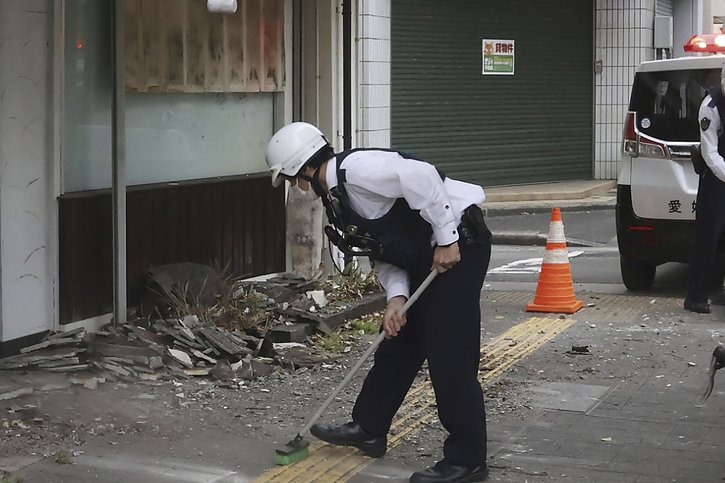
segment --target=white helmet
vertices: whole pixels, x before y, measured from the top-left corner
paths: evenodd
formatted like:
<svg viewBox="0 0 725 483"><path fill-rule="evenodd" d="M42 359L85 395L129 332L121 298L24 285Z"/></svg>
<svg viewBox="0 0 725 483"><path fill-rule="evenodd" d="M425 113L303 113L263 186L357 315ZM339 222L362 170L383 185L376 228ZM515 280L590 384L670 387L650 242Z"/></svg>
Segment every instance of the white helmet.
<svg viewBox="0 0 725 483"><path fill-rule="evenodd" d="M266 160L272 174L272 185L276 187L282 184L283 180L280 175L295 176L306 162L310 160L318 151L329 144L320 130L312 124L301 122L295 122L285 126L275 133L268 144L266 152Z"/></svg>

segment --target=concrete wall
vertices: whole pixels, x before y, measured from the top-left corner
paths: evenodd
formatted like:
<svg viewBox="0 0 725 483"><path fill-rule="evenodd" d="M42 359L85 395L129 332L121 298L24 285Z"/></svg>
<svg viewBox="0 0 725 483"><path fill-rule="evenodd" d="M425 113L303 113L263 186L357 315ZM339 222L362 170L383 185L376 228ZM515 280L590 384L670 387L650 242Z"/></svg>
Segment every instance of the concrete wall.
<svg viewBox="0 0 725 483"><path fill-rule="evenodd" d="M673 57L679 57L687 55L684 51L683 46L690 37L697 33L706 33L712 30L711 24L712 24L711 18L703 23L703 9L707 4L708 16L709 18L709 0L674 0L673 5Z"/></svg>
<svg viewBox="0 0 725 483"><path fill-rule="evenodd" d="M53 13L51 0L0 1L0 316L0 343L52 328L54 324L53 292L55 267L52 252L57 242L51 234L53 220L51 215L52 146L52 79Z"/></svg>
<svg viewBox="0 0 725 483"><path fill-rule="evenodd" d="M635 71L640 62L655 59L654 37L655 0L596 0L596 21L595 60L602 62L602 71L595 75L595 155L594 177L598 179L616 179L618 175L622 137L623 121L628 108L630 90ZM690 36L705 30L709 31L710 0L674 0L673 5L673 45L671 56L678 57L685 55L683 45Z"/></svg>
<svg viewBox="0 0 725 483"><path fill-rule="evenodd" d="M359 11L357 28L358 34L357 54L358 58L357 70L358 88L358 113L357 120L358 128L357 145L361 147L390 147L391 77L390 71L391 63L391 38L390 34L391 14L391 0L359 0Z"/></svg>
<svg viewBox="0 0 725 483"><path fill-rule="evenodd" d="M596 179L616 179L619 167L623 122L628 106L630 89L636 66L642 61L654 59L653 38L654 12L654 0L596 0L596 11L595 61L602 61L602 72L595 74L595 158L594 175Z"/></svg>

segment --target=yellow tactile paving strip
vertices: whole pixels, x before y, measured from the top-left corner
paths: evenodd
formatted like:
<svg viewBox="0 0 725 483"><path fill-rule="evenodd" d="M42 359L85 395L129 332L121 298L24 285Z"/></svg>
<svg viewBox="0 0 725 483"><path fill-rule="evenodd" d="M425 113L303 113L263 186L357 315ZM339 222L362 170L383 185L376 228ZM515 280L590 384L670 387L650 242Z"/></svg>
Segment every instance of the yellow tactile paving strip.
<svg viewBox="0 0 725 483"><path fill-rule="evenodd" d="M496 377L513 364L522 359L575 322L573 318L558 318L532 317L510 329L482 348L481 367L479 379L484 384ZM345 481L373 461L353 448L337 447L317 440L310 443L310 456L294 464L272 468L261 475L257 482L294 482ZM434 394L430 382L426 380L416 384L411 388L392 425L388 442L389 449L395 446L403 439L437 417Z"/></svg>

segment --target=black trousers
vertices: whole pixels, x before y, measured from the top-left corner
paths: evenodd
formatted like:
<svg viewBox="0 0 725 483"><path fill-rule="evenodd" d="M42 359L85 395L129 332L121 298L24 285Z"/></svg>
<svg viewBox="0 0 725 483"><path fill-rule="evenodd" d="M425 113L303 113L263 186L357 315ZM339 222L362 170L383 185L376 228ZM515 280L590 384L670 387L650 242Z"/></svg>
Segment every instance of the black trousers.
<svg viewBox="0 0 725 483"><path fill-rule="evenodd" d="M387 435L393 418L423 363L427 358L431 381L434 388L439 419L449 434L444 444L444 459L451 464L473 466L485 463L487 447L486 419L483 394L478 378L480 351L480 294L490 258L491 248L489 235L484 242L473 244L458 243L462 260L451 269L437 276L408 312L406 325L397 337L383 341L375 354L374 365L367 376L353 410L353 420L373 436ZM416 289L430 272L430 260L422 260L420 267L410 273L411 290Z"/></svg>
<svg viewBox="0 0 725 483"><path fill-rule="evenodd" d="M696 212L695 235L690 260L688 290L687 298L695 302L708 302L708 290L714 274L713 269L718 244L725 230L725 184L721 181L708 169L705 175L700 177L696 205Z"/></svg>

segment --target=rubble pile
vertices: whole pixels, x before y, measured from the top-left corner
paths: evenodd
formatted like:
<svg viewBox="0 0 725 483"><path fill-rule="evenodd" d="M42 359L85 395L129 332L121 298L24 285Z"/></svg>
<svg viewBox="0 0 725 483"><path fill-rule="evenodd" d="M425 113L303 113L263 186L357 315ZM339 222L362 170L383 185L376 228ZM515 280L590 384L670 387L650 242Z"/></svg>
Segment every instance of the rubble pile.
<svg viewBox="0 0 725 483"><path fill-rule="evenodd" d="M85 346L83 337L85 332L82 327L71 331L49 335L41 342L21 349L20 354L0 360L0 369L10 369L39 368L54 372L73 372L88 369L87 356L87 350Z"/></svg>
<svg viewBox="0 0 725 483"><path fill-rule="evenodd" d="M230 378L233 371L237 377L252 379L256 376L253 367L258 367L258 375L270 373L273 362L274 348L262 338L237 330L230 331L200 322L197 316L189 315L182 319L150 320L141 319L118 327L108 326L103 330L89 335L89 348L95 368L120 378L135 378L149 381L158 380L167 375L184 378L213 375L218 379ZM261 369L261 366L270 366L269 370Z"/></svg>
<svg viewBox="0 0 725 483"><path fill-rule="evenodd" d="M0 369L40 369L71 374L75 379L92 383L121 380L127 382L202 377L210 377L222 381L234 379L250 380L268 375L277 370L294 370L331 361L331 356L320 353L304 344L315 331L330 333L347 318L379 308L385 302L382 294L372 294L357 304L338 301L330 304L317 283L284 275L260 282L241 282L236 286L237 294L250 297L235 306L237 317L229 317L229 311L219 311L224 317L213 318L205 311L205 321L196 315L160 318L143 317L124 324L108 324L97 331L86 333L83 328L48 335L39 343L22 349L21 354L0 360Z"/></svg>

